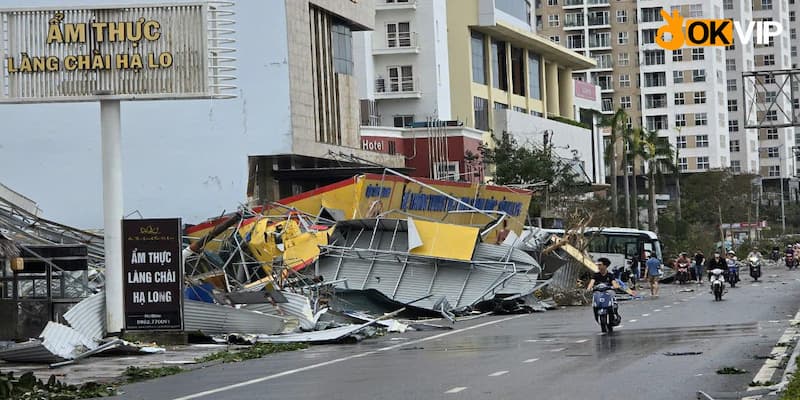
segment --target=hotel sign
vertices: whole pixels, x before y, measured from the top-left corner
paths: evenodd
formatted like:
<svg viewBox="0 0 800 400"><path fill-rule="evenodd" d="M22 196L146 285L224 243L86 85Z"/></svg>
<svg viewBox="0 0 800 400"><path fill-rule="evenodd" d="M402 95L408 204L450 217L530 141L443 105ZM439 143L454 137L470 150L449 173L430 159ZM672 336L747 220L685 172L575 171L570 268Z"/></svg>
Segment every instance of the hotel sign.
<svg viewBox="0 0 800 400"><path fill-rule="evenodd" d="M222 29L227 21L222 14L229 13L205 3L182 3L163 6L104 6L100 8L0 9L0 59L2 66L0 77L0 102L13 103L60 101L92 101L103 95L103 99L136 100L231 97L222 92L233 87L221 83L234 77L220 73L234 69L224 64L234 58L220 56L233 49L221 47L234 39L223 36L233 33L232 29Z"/></svg>

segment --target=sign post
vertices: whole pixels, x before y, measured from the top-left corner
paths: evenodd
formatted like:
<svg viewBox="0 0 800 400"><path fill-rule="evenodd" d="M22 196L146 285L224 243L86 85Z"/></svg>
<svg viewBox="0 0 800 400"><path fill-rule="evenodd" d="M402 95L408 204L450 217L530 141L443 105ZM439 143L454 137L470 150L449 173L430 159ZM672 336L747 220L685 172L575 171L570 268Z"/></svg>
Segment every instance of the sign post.
<svg viewBox="0 0 800 400"><path fill-rule="evenodd" d="M139 220L122 220L122 257L124 289L124 316L124 331L151 330L183 330L183 274L182 251L182 228L180 219L141 219Z"/></svg>
<svg viewBox="0 0 800 400"><path fill-rule="evenodd" d="M123 260L131 254L123 253L120 221L123 216L122 167L120 100L234 99L235 62L233 5L232 1L193 2L143 6L114 4L94 7L30 8L0 9L0 103L17 104L55 102L100 102L102 148L106 310L106 327L108 333L117 333L130 324L123 315ZM179 290L174 295L182 298Z"/></svg>

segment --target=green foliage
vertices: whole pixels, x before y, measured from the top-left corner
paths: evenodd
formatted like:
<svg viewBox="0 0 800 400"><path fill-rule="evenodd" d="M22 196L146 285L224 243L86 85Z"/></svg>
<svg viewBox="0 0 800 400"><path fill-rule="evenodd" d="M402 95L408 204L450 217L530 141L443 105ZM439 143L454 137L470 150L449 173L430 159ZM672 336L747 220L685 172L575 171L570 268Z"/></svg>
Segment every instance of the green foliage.
<svg viewBox="0 0 800 400"><path fill-rule="evenodd" d="M591 129L591 127L587 124L567 118L559 116L549 116L548 119L571 125L580 127L586 129Z"/></svg>
<svg viewBox="0 0 800 400"><path fill-rule="evenodd" d="M32 372L27 372L18 378L14 377L13 373L0 373L0 399L39 400L65 400L82 399L111 396L117 394L114 386L103 385L95 382L91 382L81 385L69 385L59 382L52 374L47 382L37 379Z"/></svg>
<svg viewBox="0 0 800 400"><path fill-rule="evenodd" d="M137 382L176 374L183 372L182 368L177 366L173 366L149 368L142 368L131 366L124 371L124 375L127 379L129 383Z"/></svg>
<svg viewBox="0 0 800 400"><path fill-rule="evenodd" d="M735 367L725 367L718 369L716 372L717 374L728 375L744 374L747 373L747 370L742 369Z"/></svg>
<svg viewBox="0 0 800 400"><path fill-rule="evenodd" d="M253 359L260 358L266 355L274 353L299 350L308 348L308 344L304 343L258 343L248 348L240 351L233 352L228 350L224 350L207 355L196 360L201 363L218 360L222 360L223 363L238 362Z"/></svg>

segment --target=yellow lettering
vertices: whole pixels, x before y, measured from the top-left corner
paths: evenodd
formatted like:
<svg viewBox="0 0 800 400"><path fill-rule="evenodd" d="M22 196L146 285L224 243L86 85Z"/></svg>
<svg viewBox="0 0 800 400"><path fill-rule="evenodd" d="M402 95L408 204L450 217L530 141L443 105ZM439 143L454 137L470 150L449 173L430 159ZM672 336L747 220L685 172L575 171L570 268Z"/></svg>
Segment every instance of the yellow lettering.
<svg viewBox="0 0 800 400"><path fill-rule="evenodd" d="M133 43L133 47L137 47L139 42L142 38L143 24L145 20L144 18L140 18L135 22L126 22L126 28L127 40Z"/></svg>
<svg viewBox="0 0 800 400"><path fill-rule="evenodd" d="M130 65L131 69L136 69L138 70L143 68L142 59L141 60L141 55L137 53L135 53L131 56Z"/></svg>
<svg viewBox="0 0 800 400"><path fill-rule="evenodd" d="M122 22L118 23L112 22L108 22L108 40L111 42L121 42L126 40L125 32L125 23Z"/></svg>
<svg viewBox="0 0 800 400"><path fill-rule="evenodd" d="M75 56L69 55L64 58L64 66L65 70L69 71L73 71L78 68L77 67L77 61Z"/></svg>
<svg viewBox="0 0 800 400"><path fill-rule="evenodd" d="M59 24L50 24L48 30L47 44L50 44L54 42L63 43L63 35Z"/></svg>
<svg viewBox="0 0 800 400"><path fill-rule="evenodd" d="M162 52L159 57L159 61L161 66L161 68L168 68L172 66L173 62L173 57L171 53L167 52Z"/></svg>
<svg viewBox="0 0 800 400"><path fill-rule="evenodd" d="M32 60L32 71L35 72L43 72L45 69L45 59L42 57L34 57Z"/></svg>
<svg viewBox="0 0 800 400"><path fill-rule="evenodd" d="M143 24L143 37L149 41L155 41L159 39L161 34L159 31L160 27L160 23L157 21L148 21Z"/></svg>
<svg viewBox="0 0 800 400"><path fill-rule="evenodd" d="M129 55L127 54L120 54L116 55L116 68L119 69L128 69L129 67Z"/></svg>
<svg viewBox="0 0 800 400"><path fill-rule="evenodd" d="M92 56L92 60L91 69L93 70L104 69L103 56L99 54L96 54Z"/></svg>
<svg viewBox="0 0 800 400"><path fill-rule="evenodd" d="M103 42L104 40L105 34L105 30L107 27L108 23L104 22L95 22L91 24L91 25L95 32L95 37L98 42Z"/></svg>
<svg viewBox="0 0 800 400"><path fill-rule="evenodd" d="M23 54L23 55L20 62L19 71L22 72L31 72L32 68L30 59L27 55Z"/></svg>
<svg viewBox="0 0 800 400"><path fill-rule="evenodd" d="M91 60L89 55L79 55L77 58L77 69L80 70L86 70L90 69L90 62Z"/></svg>
<svg viewBox="0 0 800 400"><path fill-rule="evenodd" d="M7 57L7 71L10 73L15 73L19 71L15 65L13 57L9 57L8 59Z"/></svg>
<svg viewBox="0 0 800 400"><path fill-rule="evenodd" d="M65 25L65 36L66 42L71 43L85 43L86 39L86 23L69 23Z"/></svg>
<svg viewBox="0 0 800 400"><path fill-rule="evenodd" d="M160 67L159 66L156 62L155 55L154 53L149 53L147 57L148 63L148 68L152 69L156 69Z"/></svg>
<svg viewBox="0 0 800 400"><path fill-rule="evenodd" d="M58 57L53 56L49 56L46 60L46 65L48 73L49 72L54 72L59 70L59 61Z"/></svg>

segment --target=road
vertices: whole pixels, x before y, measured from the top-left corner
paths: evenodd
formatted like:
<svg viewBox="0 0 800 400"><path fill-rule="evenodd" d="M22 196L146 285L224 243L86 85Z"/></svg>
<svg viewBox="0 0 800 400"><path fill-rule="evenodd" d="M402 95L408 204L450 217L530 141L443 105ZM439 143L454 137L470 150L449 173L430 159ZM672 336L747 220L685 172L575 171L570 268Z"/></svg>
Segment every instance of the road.
<svg viewBox="0 0 800 400"><path fill-rule="evenodd" d="M588 307L573 307L542 313L507 316L490 316L456 324L453 330L391 334L352 345L315 346L304 351L278 354L242 363L219 365L125 387L121 399L282 399L532 399L627 398L656 400L695 399L696 391L721 392L744 391L800 307L800 272L774 267L765 269L764 282L753 284L747 276L739 287L728 290L723 302L715 302L706 285L663 285L660 297L621 303L623 323L612 335L601 335ZM719 375L714 371L727 366L745 369L748 373L740 375ZM666 356L668 352L703 352L698 355Z"/></svg>

